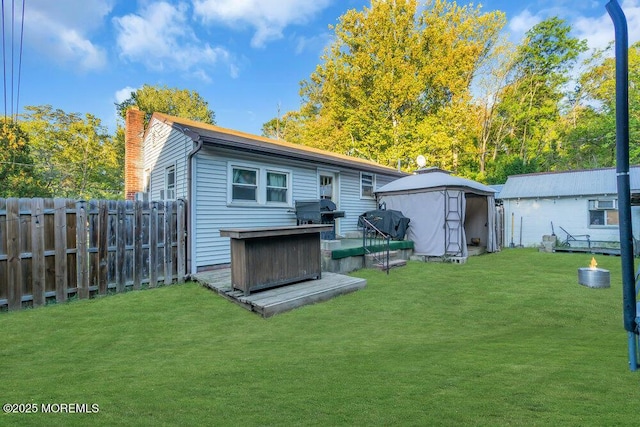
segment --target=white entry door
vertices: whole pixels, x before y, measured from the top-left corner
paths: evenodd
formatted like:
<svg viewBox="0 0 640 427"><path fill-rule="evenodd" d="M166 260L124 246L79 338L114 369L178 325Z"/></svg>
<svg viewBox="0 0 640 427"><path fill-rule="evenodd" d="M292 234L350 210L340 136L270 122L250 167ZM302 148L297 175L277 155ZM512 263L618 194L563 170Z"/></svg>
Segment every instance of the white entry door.
<svg viewBox="0 0 640 427"><path fill-rule="evenodd" d="M319 199L327 199L338 205L338 188L337 184L338 178L336 173L332 172L320 172L319 177Z"/></svg>

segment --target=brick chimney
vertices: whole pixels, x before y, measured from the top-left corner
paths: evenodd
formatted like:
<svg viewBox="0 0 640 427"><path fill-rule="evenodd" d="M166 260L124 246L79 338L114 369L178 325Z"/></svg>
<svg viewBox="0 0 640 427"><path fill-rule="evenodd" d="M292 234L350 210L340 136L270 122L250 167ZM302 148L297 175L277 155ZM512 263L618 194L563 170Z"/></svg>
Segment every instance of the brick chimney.
<svg viewBox="0 0 640 427"><path fill-rule="evenodd" d="M124 167L125 183L125 198L129 200L133 200L137 192L143 191L143 145L144 123L145 113L136 107L132 107L126 111L125 128L125 163Z"/></svg>

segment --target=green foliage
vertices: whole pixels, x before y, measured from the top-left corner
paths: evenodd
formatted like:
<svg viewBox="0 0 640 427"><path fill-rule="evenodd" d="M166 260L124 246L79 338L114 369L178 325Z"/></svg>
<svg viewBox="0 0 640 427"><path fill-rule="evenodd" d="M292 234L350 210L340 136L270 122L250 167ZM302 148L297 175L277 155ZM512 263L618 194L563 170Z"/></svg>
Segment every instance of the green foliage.
<svg viewBox="0 0 640 427"><path fill-rule="evenodd" d="M300 143L301 141L302 126L304 125L301 120L300 114L297 112L289 112L280 117L274 118L263 125L262 130L262 136L268 137L274 139L283 139L292 143Z"/></svg>
<svg viewBox="0 0 640 427"><path fill-rule="evenodd" d="M594 52L588 63L588 69L581 77L579 86L574 97L573 109L570 116L572 119L568 124L565 138L568 152L567 158L584 159L588 166L599 167L615 165L615 141L616 137L615 106L616 95L615 90L615 59L605 54L611 51L610 47L602 51ZM640 164L640 103L640 43L636 43L629 48L628 55L629 77L629 114L630 164Z"/></svg>
<svg viewBox="0 0 640 427"><path fill-rule="evenodd" d="M638 374L628 372L626 335L622 323L620 258L599 257L599 266L611 271L611 289L590 289L577 284L576 270L589 264L591 255L542 253L527 249L515 249L471 258L463 265L412 262L388 275L376 270L362 270L354 274L367 279L366 289L265 320L196 284L178 285L0 315L3 338L0 355L4 369L0 390L4 403L98 403L99 414L0 414L1 425L51 426L122 425L150 426L167 425L273 426L406 425L489 426L516 425L575 426L635 425Z"/></svg>
<svg viewBox="0 0 640 427"><path fill-rule="evenodd" d="M497 162L490 164L487 173L486 181L490 184L501 184L505 183L508 177L512 175L517 175L537 172L539 169L536 159L530 161L525 163L523 159L515 155L510 157L504 156L500 157Z"/></svg>
<svg viewBox="0 0 640 427"><path fill-rule="evenodd" d="M41 186L39 175L35 169L34 161L31 152L29 142L29 136L25 133L20 125L9 118L5 118L0 124L0 181L2 184L0 187L0 197L4 198L13 197L39 197L48 196L48 194Z"/></svg>
<svg viewBox="0 0 640 427"><path fill-rule="evenodd" d="M84 199L97 198L121 198L123 186L123 149L115 138L111 137L99 119L88 113L84 117L76 113L66 113L59 109L54 110L51 106L27 106L20 125L29 136L29 149L34 162L33 172L42 178L39 194L54 197L63 197Z"/></svg>
<svg viewBox="0 0 640 427"><path fill-rule="evenodd" d="M208 107L208 102L201 97L197 92L184 89L172 88L165 86L153 86L145 84L142 87L131 93L130 98L116 105L118 115L124 120L126 115L126 110L132 106L136 106L142 111L146 112L145 125L148 123L153 112L165 113L174 116L193 120L209 124L215 124L215 113Z"/></svg>
<svg viewBox="0 0 640 427"><path fill-rule="evenodd" d="M345 13L334 28L335 39L308 80L301 82L302 109L266 123L263 134L373 160L393 167L401 160L404 170L413 170L415 156L423 153L430 164L452 170L460 175L493 182L520 170L530 172L610 166L612 162L615 137L613 59L605 57L604 52L595 52L576 92L567 91L570 75L580 54L586 51L586 41L573 38L569 24L555 16L532 26L520 46L512 46L499 38L506 19L501 12L482 13L480 6L460 6L445 0L411 0L390 2L373 0L370 7ZM640 72L638 68L638 46L630 48L631 163L640 163L640 144L633 143L640 137Z"/></svg>
<svg viewBox="0 0 640 427"><path fill-rule="evenodd" d="M505 144L500 150L507 156L518 156L525 164L535 159L544 170L550 170L555 161L556 147L555 142L558 138L558 126L561 121L560 103L564 96L563 86L569 79L568 73L573 66L579 54L586 50L586 41L570 37L570 27L562 20L554 17L541 22L528 31L525 40L518 48L510 70L511 79L498 95L496 113L502 117L509 127L508 137L503 140Z"/></svg>
<svg viewBox="0 0 640 427"><path fill-rule="evenodd" d="M460 157L473 150L472 136L475 125L467 114L459 115L460 110L469 109L471 84L474 74L489 55L504 23L504 15L496 12L484 14L472 6L460 7L442 0L427 1L423 9L416 0L392 2L377 0L360 12L352 9L343 15L335 29L335 40L322 57L323 61L307 81L302 82L301 93L304 102L301 111L304 121L302 143L373 160L394 167L399 160L407 170L414 167L413 159L419 154L433 153L433 163L456 168Z"/></svg>

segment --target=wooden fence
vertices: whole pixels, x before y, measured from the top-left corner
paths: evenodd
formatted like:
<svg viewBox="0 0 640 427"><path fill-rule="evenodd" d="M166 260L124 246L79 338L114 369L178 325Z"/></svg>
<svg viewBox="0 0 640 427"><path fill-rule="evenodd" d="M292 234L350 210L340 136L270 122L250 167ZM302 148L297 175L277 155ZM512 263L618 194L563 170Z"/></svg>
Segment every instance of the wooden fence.
<svg viewBox="0 0 640 427"><path fill-rule="evenodd" d="M141 201L78 201L66 199L11 199L0 199L0 310L12 310L54 302L63 302L72 297L83 298L184 281L186 274L186 201L145 202Z"/></svg>

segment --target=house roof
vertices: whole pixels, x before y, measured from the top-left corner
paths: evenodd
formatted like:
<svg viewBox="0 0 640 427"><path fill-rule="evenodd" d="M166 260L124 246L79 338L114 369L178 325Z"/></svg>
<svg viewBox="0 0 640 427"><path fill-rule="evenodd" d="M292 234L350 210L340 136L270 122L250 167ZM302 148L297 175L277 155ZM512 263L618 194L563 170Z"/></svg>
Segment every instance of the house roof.
<svg viewBox="0 0 640 427"><path fill-rule="evenodd" d="M370 172L382 173L388 175L400 177L408 175L396 169L381 165L375 162L298 144L294 144L281 140L277 140L229 129L192 120L155 112L152 117L175 128L193 139L201 138L204 144L213 145L231 149L274 155L287 158L310 161L331 166L344 166Z"/></svg>
<svg viewBox="0 0 640 427"><path fill-rule="evenodd" d="M500 199L506 199L573 196L592 195L612 195L617 194L616 168L596 169L559 172L526 174L509 176L504 186L500 192ZM632 166L630 170L630 188L632 192L640 191L640 166Z"/></svg>
<svg viewBox="0 0 640 427"><path fill-rule="evenodd" d="M404 192L415 190L433 190L443 188L457 188L465 190L468 192L489 195L495 193L495 190L483 184L464 178L451 175L450 173L437 168L420 169L415 175L407 176L396 180L378 189L377 194L387 193Z"/></svg>

